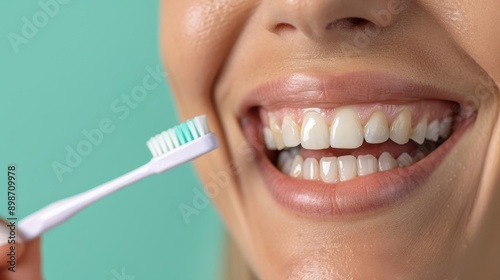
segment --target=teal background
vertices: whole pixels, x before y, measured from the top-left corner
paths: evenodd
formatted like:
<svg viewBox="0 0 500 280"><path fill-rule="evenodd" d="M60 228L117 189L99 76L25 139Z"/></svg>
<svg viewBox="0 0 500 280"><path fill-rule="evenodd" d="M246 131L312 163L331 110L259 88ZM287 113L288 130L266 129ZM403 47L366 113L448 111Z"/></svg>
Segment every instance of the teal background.
<svg viewBox="0 0 500 280"><path fill-rule="evenodd" d="M150 137L176 124L176 110L166 82L162 82L122 120L111 108L112 103L124 94L129 95L134 87L142 84L142 79L148 74L146 67L156 68L160 63L158 40L158 1L81 1L73 0L59 8L26 44L21 44L16 54L8 36L11 31L21 36L24 16L33 23L33 16L43 10L37 1L2 1L0 5L0 63L1 121L0 170L2 186L6 186L6 171L8 163L17 165L17 188L18 218L23 217L54 201L79 193L116 177L146 162L151 157L145 143ZM212 205L192 216L191 223L186 224L178 208L181 203L190 205L193 198L193 188L200 188L191 165L185 165L170 172L137 183L97 203L43 236L43 266L46 279L112 279L121 280L122 269L133 279L216 279L221 252L222 238L221 223ZM60 182L51 166L54 161L64 164L68 145L74 149L85 137L81 131L96 129L103 118L111 119L115 127L113 133L105 134L102 141L69 173L64 173ZM6 215L6 188L0 191L0 214ZM43 4L55 0L40 0Z"/></svg>

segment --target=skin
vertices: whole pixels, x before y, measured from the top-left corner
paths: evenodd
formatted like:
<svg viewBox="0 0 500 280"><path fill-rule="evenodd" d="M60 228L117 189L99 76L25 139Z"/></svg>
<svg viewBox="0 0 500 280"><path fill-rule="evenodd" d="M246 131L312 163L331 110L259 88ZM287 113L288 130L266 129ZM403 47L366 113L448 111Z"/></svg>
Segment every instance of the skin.
<svg viewBox="0 0 500 280"><path fill-rule="evenodd" d="M497 13L500 9L500 2L496 0L446 0L415 0L407 3L385 0L362 1L320 0L313 1L299 0L163 0L161 10L161 43L164 62L182 119L207 113L211 128L219 137L222 147L194 162L205 186L219 185L219 192L212 198L233 237L241 248L255 274L264 279L499 279L500 237L500 177L498 170L500 163L500 104L498 86L500 82L500 38L493 27L500 23ZM469 99L477 115L477 119L436 170L421 191L399 204L388 207L380 212L340 218L313 219L293 213L279 206L269 195L240 127L236 112L238 106L249 91L263 82L296 72L315 73L337 73L368 69L388 69L419 81L450 90ZM342 42L353 42L358 29L340 24L338 29L323 29L328 23L350 17L363 18L382 29L367 45L352 52L340 47ZM40 279L39 239L24 245L24 254L18 258L19 267L32 276L1 272L0 279ZM380 22L369 12L387 9L391 4L404 8L385 22Z"/></svg>
<svg viewBox="0 0 500 280"><path fill-rule="evenodd" d="M16 257L16 272L12 272L8 270L9 265L7 262L8 258L6 255L10 253L10 245L6 245L0 246L0 280L24 280L28 279L37 280L42 280L41 267L40 242L40 238L35 239L27 243L19 242L20 238L17 238L15 247ZM6 227L8 223L4 220L0 219L0 227Z"/></svg>
<svg viewBox="0 0 500 280"><path fill-rule="evenodd" d="M500 258L499 223L493 218L500 213L500 180L497 174L500 156L498 115L500 108L498 85L500 81L500 37L494 35L494 23L500 23L497 14L500 4L497 0L464 1L417 0L409 2L382 0L365 1L247 0L174 1L164 0L161 12L161 40L164 62L182 119L207 113L211 128L220 138L222 147L196 161L196 166L205 185L212 187L218 182L220 191L212 197L230 232L241 248L254 272L262 279L440 279L466 278L498 279L500 272L495 262ZM399 204L388 207L380 212L337 218L315 219L288 211L274 201L267 190L242 132L237 114L238 107L249 92L260 84L293 73L341 73L368 69L383 69L399 73L415 80L449 90L469 101L478 118L442 162L419 192ZM343 42L353 42L359 29L349 27L343 19L352 17L363 18L381 30L367 45L350 51L341 47ZM390 8L392 4L400 8L388 21L380 22L371 12ZM338 29L326 29L327 24L336 21Z"/></svg>

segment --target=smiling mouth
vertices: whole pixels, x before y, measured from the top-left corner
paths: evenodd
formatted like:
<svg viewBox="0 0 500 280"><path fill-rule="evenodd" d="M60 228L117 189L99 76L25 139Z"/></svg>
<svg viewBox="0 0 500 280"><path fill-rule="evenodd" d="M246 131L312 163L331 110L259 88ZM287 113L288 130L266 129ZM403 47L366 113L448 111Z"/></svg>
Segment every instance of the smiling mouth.
<svg viewBox="0 0 500 280"><path fill-rule="evenodd" d="M356 73L333 77L318 77L298 75L260 87L249 96L242 108L243 116L247 121L242 126L245 135L254 149L265 184L276 201L287 208L305 215L324 216L351 214L375 209L396 203L423 185L471 122L473 115L462 108L456 96L430 87L415 84L387 74L367 73Z"/></svg>
<svg viewBox="0 0 500 280"><path fill-rule="evenodd" d="M410 165L422 159L434 150L451 135L454 122L454 104L449 102L435 101L421 101L416 103L395 105L391 104L372 104L361 106L346 106L333 109L305 108L285 108L271 111L261 108L260 112L265 146L268 151L279 151L277 157L272 157L272 162L285 174L295 178L302 178L308 180L321 180L327 183L344 182L355 178Z"/></svg>

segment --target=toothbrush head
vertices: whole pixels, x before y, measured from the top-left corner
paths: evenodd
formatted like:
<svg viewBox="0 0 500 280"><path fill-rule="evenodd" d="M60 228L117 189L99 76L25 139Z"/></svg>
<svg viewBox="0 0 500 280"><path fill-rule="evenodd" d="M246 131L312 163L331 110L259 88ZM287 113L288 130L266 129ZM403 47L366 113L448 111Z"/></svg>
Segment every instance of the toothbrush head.
<svg viewBox="0 0 500 280"><path fill-rule="evenodd" d="M168 152L176 149L184 145L211 133L207 121L206 115L202 115L186 121L155 136L151 138L147 141L147 145L154 158L161 156Z"/></svg>

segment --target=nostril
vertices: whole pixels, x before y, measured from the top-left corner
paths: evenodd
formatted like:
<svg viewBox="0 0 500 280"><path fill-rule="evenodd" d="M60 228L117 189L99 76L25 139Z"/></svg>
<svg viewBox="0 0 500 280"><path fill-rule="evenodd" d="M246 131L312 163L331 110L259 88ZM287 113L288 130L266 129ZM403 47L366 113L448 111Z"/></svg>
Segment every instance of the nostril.
<svg viewBox="0 0 500 280"><path fill-rule="evenodd" d="M274 31L277 33L289 31L292 31L296 29L293 25L286 23L279 23L274 27Z"/></svg>
<svg viewBox="0 0 500 280"><path fill-rule="evenodd" d="M368 27L368 26L373 24L372 22L363 18L355 17L351 17L349 18L345 18L339 19L333 22L328 23L326 27L327 30L336 29L341 30L362 29Z"/></svg>

